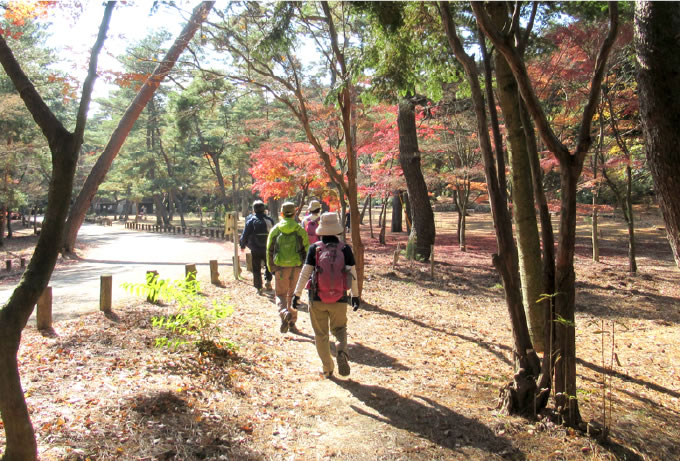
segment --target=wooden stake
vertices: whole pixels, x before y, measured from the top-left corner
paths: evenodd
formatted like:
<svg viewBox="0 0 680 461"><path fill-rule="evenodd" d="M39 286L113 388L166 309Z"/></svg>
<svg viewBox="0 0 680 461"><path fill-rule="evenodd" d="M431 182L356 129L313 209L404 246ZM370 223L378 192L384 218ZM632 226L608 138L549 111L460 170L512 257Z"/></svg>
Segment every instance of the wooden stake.
<svg viewBox="0 0 680 461"><path fill-rule="evenodd" d="M12 261L13 260L10 259L6 260L6 269L7 271L11 271L12 267Z"/></svg>
<svg viewBox="0 0 680 461"><path fill-rule="evenodd" d="M191 280L195 281L196 280L197 272L196 265L194 264L189 264L185 265L185 276L187 281Z"/></svg>
<svg viewBox="0 0 680 461"><path fill-rule="evenodd" d="M211 283L215 285L221 285L220 279L219 278L218 265L218 261L216 260L210 260L210 265Z"/></svg>
<svg viewBox="0 0 680 461"><path fill-rule="evenodd" d="M399 259L400 253L400 243L397 243L397 247L394 253L393 268L394 269L395 269Z"/></svg>
<svg viewBox="0 0 680 461"><path fill-rule="evenodd" d="M105 274L100 276L100 311L107 313L111 313L112 303L112 274Z"/></svg>
<svg viewBox="0 0 680 461"><path fill-rule="evenodd" d="M25 268L26 264L26 259L27 258L24 257L20 258L20 266L21 268Z"/></svg>
<svg viewBox="0 0 680 461"><path fill-rule="evenodd" d="M37 305L37 314L36 312L37 328L40 330L50 330L52 327L52 287L47 286L38 300Z"/></svg>

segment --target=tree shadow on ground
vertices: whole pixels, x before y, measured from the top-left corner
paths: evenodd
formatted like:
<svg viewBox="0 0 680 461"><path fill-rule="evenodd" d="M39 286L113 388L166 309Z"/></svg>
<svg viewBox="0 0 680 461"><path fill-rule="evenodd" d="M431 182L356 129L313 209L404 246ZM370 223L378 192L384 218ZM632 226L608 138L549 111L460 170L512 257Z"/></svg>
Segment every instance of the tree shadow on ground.
<svg viewBox="0 0 680 461"><path fill-rule="evenodd" d="M430 277L429 264L427 271L423 273L424 263L415 263L411 266L407 265L399 266L394 270L388 271L384 276L388 279L404 283L415 282L420 286L430 289L445 291L459 296L465 292L473 292L479 296L497 297L502 296L502 292L497 291L495 287L500 283L500 279L493 268L486 270L465 271L465 269L451 264L437 262L438 266L456 268L447 270L440 268L437 272L434 280Z"/></svg>
<svg viewBox="0 0 680 461"><path fill-rule="evenodd" d="M614 281L604 286L584 281L576 281L576 287L579 299L577 307L578 311L589 313L595 317L617 319L625 318L680 323L680 311L677 307L680 302L680 299L654 293L647 287L630 289L623 286L621 281ZM613 296L619 297L622 301L615 303L611 302ZM616 305L614 310L605 306Z"/></svg>
<svg viewBox="0 0 680 461"><path fill-rule="evenodd" d="M402 320L410 322L417 326L450 336L456 337L465 341L475 343L490 352L500 360L509 365L514 363L501 351L503 350L512 352L511 348L505 345L492 342L485 341L481 339L447 330L436 326L430 325L420 320L392 311L385 309L369 303L362 303L362 309L367 311L374 312Z"/></svg>
<svg viewBox="0 0 680 461"><path fill-rule="evenodd" d="M356 342L349 347L349 353L351 362L352 362L376 368L389 368L393 370L406 371L410 370L411 368L400 363L397 359L372 348L366 346L360 343Z"/></svg>
<svg viewBox="0 0 680 461"><path fill-rule="evenodd" d="M334 379L336 384L347 390L355 397L378 413L369 412L352 404L351 408L358 413L399 429L403 429L426 439L442 447L447 448L468 456L472 454L465 448L472 448L491 455L501 456L507 459L520 460L526 459L525 455L512 445L511 441L506 438L497 436L490 428L471 418L466 417L426 397L418 396L407 398L390 389L374 385L366 385L350 380Z"/></svg>
<svg viewBox="0 0 680 461"><path fill-rule="evenodd" d="M161 391L147 394L138 394L121 403L120 407L111 408L110 412L123 415L122 419L116 422L119 427L108 427L106 431L78 431L62 430L57 437L65 437L64 443L77 450L78 456L67 459L96 459L112 457L126 457L134 454L135 459L175 460L236 459L248 461L262 459L262 455L254 452L242 444L242 428L234 421L223 422L222 417L206 417L200 408L195 408L190 396L169 391ZM126 434L125 438L135 440L135 453L121 452L114 437L115 433Z"/></svg>

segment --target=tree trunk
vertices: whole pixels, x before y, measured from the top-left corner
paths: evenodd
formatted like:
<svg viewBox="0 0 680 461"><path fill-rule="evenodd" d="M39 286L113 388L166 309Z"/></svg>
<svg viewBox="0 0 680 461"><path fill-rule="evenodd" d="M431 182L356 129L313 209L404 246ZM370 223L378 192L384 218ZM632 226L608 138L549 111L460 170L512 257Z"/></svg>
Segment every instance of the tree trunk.
<svg viewBox="0 0 680 461"><path fill-rule="evenodd" d="M399 159L407 185L412 215L412 228L415 232L415 257L420 260L425 261L429 260L431 248L435 240L435 228L434 217L425 181L422 173L420 153L418 149L417 132L415 117L415 103L409 99L400 99L398 117L399 141Z"/></svg>
<svg viewBox="0 0 680 461"><path fill-rule="evenodd" d="M367 208L369 208L369 204L373 197L369 194L366 198L362 207L361 213L360 216L360 224L363 224L364 219Z"/></svg>
<svg viewBox="0 0 680 461"><path fill-rule="evenodd" d="M576 195L578 179L580 175L580 169L577 156L572 156L561 163L561 206L559 239L556 263L556 284L555 311L556 317L555 334L556 350L555 379L556 405L566 424L572 427L576 426L581 420L578 404L576 381L575 320L575 274L573 265L576 228Z"/></svg>
<svg viewBox="0 0 680 461"><path fill-rule="evenodd" d="M544 352L544 319L546 302L537 303L542 293L544 293L540 243L534 203L534 195L527 143L520 113L521 107L518 87L508 63L500 53L496 53L494 57L500 104L503 112L510 149L510 155L512 174L513 202L513 214L519 254L519 264L524 304L529 322L531 340L537 352ZM501 30L509 19L506 7L501 3L488 3L487 9L497 28Z"/></svg>
<svg viewBox="0 0 680 461"><path fill-rule="evenodd" d="M406 233L409 234L411 233L412 221L413 217L409 195L407 191L402 191L401 195L402 199L402 205L404 214L406 221Z"/></svg>
<svg viewBox="0 0 680 461"><path fill-rule="evenodd" d="M543 396L545 392L536 389L536 380L540 371L540 364L531 342L522 300L517 254L512 233L512 222L504 195L501 191L499 177L506 172L497 172L489 134L485 103L479 80L476 63L465 51L455 29L451 16L448 2L441 1L438 5L446 35L450 46L457 59L463 66L470 86L477 124L477 134L484 161L484 167L499 253L493 255L492 260L503 282L506 298L506 303L512 329L516 371L513 382L504 389L504 406L510 412L531 414L541 408L536 406L536 396Z"/></svg>
<svg viewBox="0 0 680 461"><path fill-rule="evenodd" d="M372 197L371 200L369 202L369 217L370 237L373 238L374 238L373 228L372 209Z"/></svg>
<svg viewBox="0 0 680 461"><path fill-rule="evenodd" d="M4 39L0 34L0 62L47 140L51 153L52 173L48 191L48 202L42 225L42 229L33 254L24 275L7 302L0 310L0 410L6 437L6 443L3 460L31 461L37 459L37 445L22 387L16 358L23 330L39 297L49 282L61 247L78 157L83 140L88 110L97 69L97 58L103 45L115 2L108 2L96 41L92 48L87 76L84 82L80 104L76 116L74 133L68 132L44 102L22 70Z"/></svg>
<svg viewBox="0 0 680 461"><path fill-rule="evenodd" d="M403 232L402 221L402 206L400 196L400 191L395 190L392 195L392 212L391 231L394 233L399 232Z"/></svg>
<svg viewBox="0 0 680 461"><path fill-rule="evenodd" d="M386 214L388 198L387 196L383 199L383 203L381 207L381 211L380 215L381 217L380 224L379 243L385 246L386 242Z"/></svg>
<svg viewBox="0 0 680 461"><path fill-rule="evenodd" d="M634 215L632 201L632 173L630 163L626 166L626 200L628 232L629 254L629 272L633 274L637 273L636 251Z"/></svg>
<svg viewBox="0 0 680 461"><path fill-rule="evenodd" d="M635 3L635 42L637 57L640 112L645 139L647 161L654 181L657 199L665 222L668 239L677 265L680 269L680 186L680 129L680 67L680 34L680 3L676 2L645 1Z"/></svg>
<svg viewBox="0 0 680 461"><path fill-rule="evenodd" d="M143 85L126 111L112 135L104 150L93 167L76 199L71 208L66 224L66 230L63 245L64 252L71 253L75 250L75 244L78 232L85 218L88 209L100 185L104 180L113 161L119 152L135 122L158 87L171 70L182 52L207 16L214 3L209 1L205 1L198 4L193 11L190 19L151 76Z"/></svg>

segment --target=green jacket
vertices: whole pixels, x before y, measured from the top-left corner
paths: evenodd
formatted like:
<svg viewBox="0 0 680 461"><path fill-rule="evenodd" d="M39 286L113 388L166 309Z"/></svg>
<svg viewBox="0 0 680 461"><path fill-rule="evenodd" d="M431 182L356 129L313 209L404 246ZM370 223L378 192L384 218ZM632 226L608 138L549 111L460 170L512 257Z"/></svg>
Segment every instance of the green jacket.
<svg viewBox="0 0 680 461"><path fill-rule="evenodd" d="M304 262L305 256L309 247L309 242L308 235L304 228L292 218L282 218L271 230L268 236L266 249L267 253L267 264L270 271L275 272L276 266L289 267L301 266ZM282 234L293 234L296 239L278 239ZM289 243L294 242L288 245L280 245L278 244L287 240Z"/></svg>

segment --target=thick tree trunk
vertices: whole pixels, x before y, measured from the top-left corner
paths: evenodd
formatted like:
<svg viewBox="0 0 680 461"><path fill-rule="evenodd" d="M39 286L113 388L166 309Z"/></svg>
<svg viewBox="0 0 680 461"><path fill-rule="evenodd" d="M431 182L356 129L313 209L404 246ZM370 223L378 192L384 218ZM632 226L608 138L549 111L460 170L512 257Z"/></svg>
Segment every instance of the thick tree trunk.
<svg viewBox="0 0 680 461"><path fill-rule="evenodd" d="M510 157L512 172L513 200L513 214L519 254L519 264L524 304L529 322L531 340L537 352L544 352L544 322L546 301L539 304L538 300L544 292L540 242L534 203L534 195L527 143L520 113L521 105L517 84L505 58L497 52L494 59L499 92L499 100L503 112L511 153ZM500 3L489 3L487 8L498 29L502 29L509 18L505 6Z"/></svg>
<svg viewBox="0 0 680 461"><path fill-rule="evenodd" d="M665 222L667 235L677 265L680 269L680 186L680 129L680 67L680 34L680 2L638 1L635 7L635 43L637 56L640 111L645 138L647 160L654 181L657 199Z"/></svg>
<svg viewBox="0 0 680 461"><path fill-rule="evenodd" d="M398 121L399 137L399 159L407 185L413 220L412 225L415 232L415 257L420 260L425 261L429 260L431 248L435 240L435 229L434 216L428 194L427 187L422 173L420 153L418 149L417 132L415 117L415 104L409 99L401 99L399 103Z"/></svg>
<svg viewBox="0 0 680 461"><path fill-rule="evenodd" d="M204 1L196 6L188 22L161 62L139 91L121 119L105 148L93 167L71 208L66 224L66 231L63 244L63 250L68 253L72 253L75 249L75 244L78 232L85 218L88 209L100 185L104 180L113 161L119 152L135 122L158 87L171 70L193 36L207 16L214 3L209 1Z"/></svg>
<svg viewBox="0 0 680 461"><path fill-rule="evenodd" d="M395 190L392 195L392 208L391 231L394 233L399 232L403 232L402 217L402 207L400 195L400 191Z"/></svg>

